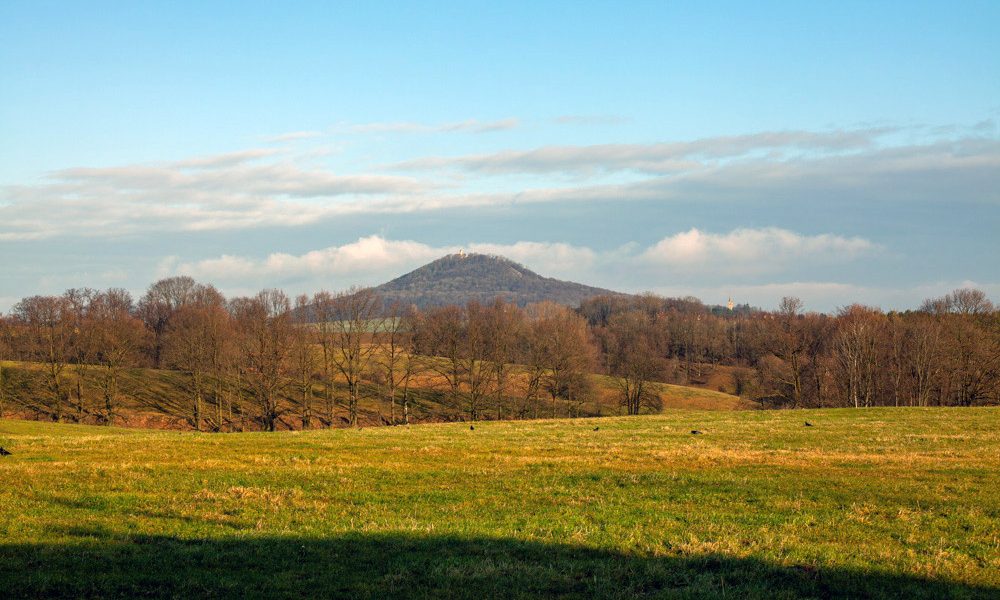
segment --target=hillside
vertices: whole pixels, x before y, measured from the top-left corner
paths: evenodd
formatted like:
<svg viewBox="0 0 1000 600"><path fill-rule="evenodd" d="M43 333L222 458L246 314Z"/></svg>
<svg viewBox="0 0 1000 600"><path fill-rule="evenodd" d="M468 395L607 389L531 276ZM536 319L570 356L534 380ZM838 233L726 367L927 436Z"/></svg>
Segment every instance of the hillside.
<svg viewBox="0 0 1000 600"><path fill-rule="evenodd" d="M121 396L116 425L129 427L182 430L193 429L189 420L191 399L190 378L179 371L135 368L124 371L119 382ZM524 373L516 371L512 374L511 394L502 400L503 417L560 416L594 417L620 414L617 391L610 377L593 374L594 399L572 404L560 399L555 405L545 398L536 403L537 408L528 407L521 396ZM0 415L29 419L48 419L31 409L37 399L50 397L41 364L3 361L4 377L0 397ZM438 377L426 373L415 377L410 393L411 423L458 422L467 418L465 399L452 397ZM655 384L664 409L730 410L748 408L751 403L736 396L714 390L668 384ZM101 422L102 406L99 384L101 369L93 366L73 367L66 374L65 382L71 391L70 403L77 404L76 395L83 395L83 410L68 409L65 420L92 424ZM247 390L245 401L240 402L231 389L226 392L223 402L217 405L209 395L204 400L209 429L217 427L224 431L257 429L256 408ZM387 424L393 411L378 389L367 383L363 385L358 424L370 426ZM336 381L332 420L322 418L326 413L322 385L314 386L313 406L324 426L342 427L347 425L346 383ZM293 397L295 393L290 387L279 401L282 416L278 424L281 429L301 428L300 405ZM495 418L495 405L491 403L485 407L483 418ZM401 408L397 402L394 415L399 420Z"/></svg>
<svg viewBox="0 0 1000 600"><path fill-rule="evenodd" d="M583 300L594 296L617 293L608 290L542 276L517 263L502 257L479 254L452 254L434 261L373 289L388 302L398 301L405 305L413 304L421 307L464 303L474 300L484 303L490 302L498 296L522 306L535 302L548 301L571 306L579 305Z"/></svg>
<svg viewBox="0 0 1000 600"><path fill-rule="evenodd" d="M13 452L0 462L0 589L4 598L306 598L884 598L997 598L1000 593L1000 494L1000 434L996 427L998 408L877 409L728 412L676 411L666 415L601 419L459 424L223 436L0 420L0 445Z"/></svg>

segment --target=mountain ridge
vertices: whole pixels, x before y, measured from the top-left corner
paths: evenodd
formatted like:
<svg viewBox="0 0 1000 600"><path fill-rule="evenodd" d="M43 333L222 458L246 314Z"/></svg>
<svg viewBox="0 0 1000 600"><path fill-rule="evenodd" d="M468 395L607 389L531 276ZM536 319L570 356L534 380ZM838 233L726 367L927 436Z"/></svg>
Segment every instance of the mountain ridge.
<svg viewBox="0 0 1000 600"><path fill-rule="evenodd" d="M601 295L626 295L619 292L539 275L525 266L503 256L461 252L444 256L372 289L388 303L396 302L424 307L466 303L470 301L490 302L499 297L520 306L543 301L549 301L576 307L585 299Z"/></svg>

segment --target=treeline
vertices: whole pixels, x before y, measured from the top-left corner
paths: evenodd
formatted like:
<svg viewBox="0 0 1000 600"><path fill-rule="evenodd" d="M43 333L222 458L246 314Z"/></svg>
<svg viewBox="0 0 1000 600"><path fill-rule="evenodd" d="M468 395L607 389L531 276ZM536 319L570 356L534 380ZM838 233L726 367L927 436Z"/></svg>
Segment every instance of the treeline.
<svg viewBox="0 0 1000 600"><path fill-rule="evenodd" d="M521 308L501 300L424 309L386 303L370 290L354 289L336 294L324 292L292 299L279 290L265 290L254 296L226 299L218 290L183 276L156 281L137 302L124 290L73 289L59 296L25 297L0 322L0 357L41 364L44 392L18 398L17 409L55 420L115 422L121 415L124 397L119 385L124 369L147 367L179 371L189 380L186 418L193 428L220 431L257 427L272 431L281 425L307 428L358 423L360 401L373 401L386 409L388 424L409 423L413 388L430 385L441 388L472 420L572 415L595 396L592 372L607 374L616 386L622 413L660 410L656 382L704 385L710 372L724 366L731 379L723 388L767 407L980 405L1000 402L1000 314L978 290L962 290L924 303L920 310L888 313L855 304L830 315L803 312L800 300L786 297L777 311L728 311L707 307L695 299L671 299L652 296L601 296L586 301L576 310L547 302ZM0 365L0 416L8 409L8 385Z"/></svg>
<svg viewBox="0 0 1000 600"><path fill-rule="evenodd" d="M96 421L112 424L123 415L124 395L119 383L125 370L140 367L169 369L184 373L189 383L186 418L193 429L219 431L244 429L248 421L260 428L332 426L337 423L358 424L361 400L376 401L388 414L384 423L409 423L414 384L445 389L453 404L462 404L468 419L576 415L580 404L593 398L594 348L584 318L567 307L544 303L521 309L504 301L420 310L384 302L370 290L354 289L338 294L324 292L292 299L279 290L264 290L254 296L226 299L218 290L185 276L159 280L137 302L124 290L71 289L59 296L38 296L22 299L0 323L0 357L41 364L44 392L16 398L19 405L8 407L58 421ZM13 399L0 364L0 415Z"/></svg>
<svg viewBox="0 0 1000 600"><path fill-rule="evenodd" d="M608 372L632 380L633 397L642 397L641 381L661 380L665 374L696 383L713 364L732 365L733 392L769 407L967 406L1000 403L1000 313L980 290L960 289L943 297L926 300L918 310L886 313L876 308L855 304L838 310L834 315L803 312L803 303L795 297L785 297L776 311L747 311L736 315L707 309L696 299L667 299L650 296L626 298L594 298L579 308L597 339Z"/></svg>

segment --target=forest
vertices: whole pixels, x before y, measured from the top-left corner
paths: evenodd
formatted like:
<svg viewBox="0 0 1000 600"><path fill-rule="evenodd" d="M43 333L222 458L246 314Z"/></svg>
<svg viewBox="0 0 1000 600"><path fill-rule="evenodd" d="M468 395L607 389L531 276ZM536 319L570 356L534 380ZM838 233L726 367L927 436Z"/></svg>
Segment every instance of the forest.
<svg viewBox="0 0 1000 600"><path fill-rule="evenodd" d="M503 300L424 308L384 302L373 290L355 288L339 293L320 292L293 298L273 288L248 297L226 298L214 287L183 276L154 282L138 301L123 289L71 289L61 295L24 297L0 322L0 370L0 412L56 421L116 423L127 393L120 384L127 371L138 367L168 370L183 375L190 398L183 399L187 421L194 430L220 431L357 425L360 400L374 400L384 407L385 424L409 424L414 388L432 385L461 405L467 421L576 415L574 408L593 397L595 373L613 381L620 414L660 412L657 384L704 385L708 373L723 368L729 380L723 387L761 408L813 408L893 406L980 406L1000 403L1000 313L981 290L963 289L926 301L916 310L884 312L872 306L850 305L830 314L806 312L800 299L786 296L775 310L710 307L693 298L611 295L592 297L575 309L546 301L521 307ZM31 395L13 394L12 366L25 362L37 366Z"/></svg>

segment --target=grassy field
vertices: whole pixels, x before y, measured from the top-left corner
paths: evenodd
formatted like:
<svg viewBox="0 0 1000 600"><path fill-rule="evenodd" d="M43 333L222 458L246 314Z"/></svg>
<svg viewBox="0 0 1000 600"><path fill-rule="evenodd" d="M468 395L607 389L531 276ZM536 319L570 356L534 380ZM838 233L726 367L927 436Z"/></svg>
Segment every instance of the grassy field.
<svg viewBox="0 0 1000 600"><path fill-rule="evenodd" d="M0 421L0 443L14 454L0 458L0 597L399 597L800 598L1000 598L1000 409L873 409L752 412L675 411L647 417L429 425L390 428L221 435Z"/></svg>

